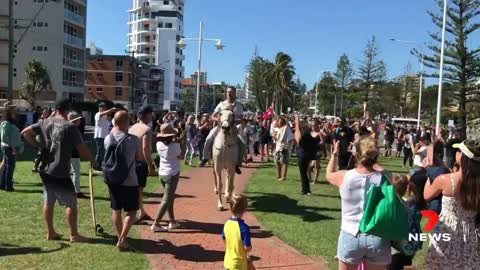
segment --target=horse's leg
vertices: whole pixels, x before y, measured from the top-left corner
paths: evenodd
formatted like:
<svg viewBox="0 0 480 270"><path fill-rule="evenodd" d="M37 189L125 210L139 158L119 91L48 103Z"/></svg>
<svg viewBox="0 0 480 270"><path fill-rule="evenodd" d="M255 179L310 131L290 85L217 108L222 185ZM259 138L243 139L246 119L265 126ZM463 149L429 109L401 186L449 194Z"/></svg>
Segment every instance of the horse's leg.
<svg viewBox="0 0 480 270"><path fill-rule="evenodd" d="M217 192L217 209L218 211L222 211L224 210L223 205L221 192L220 192L222 189L222 172L220 167L215 163L214 164L214 172L216 184Z"/></svg>
<svg viewBox="0 0 480 270"><path fill-rule="evenodd" d="M229 168L227 171L227 181L225 189L225 198L228 203L229 203L234 189L234 182L235 172L235 168L233 167L234 168Z"/></svg>
<svg viewBox="0 0 480 270"><path fill-rule="evenodd" d="M217 177L215 169L215 164L213 164L212 169L213 174L214 178L214 190L215 194L218 194L219 190L218 192L217 179Z"/></svg>

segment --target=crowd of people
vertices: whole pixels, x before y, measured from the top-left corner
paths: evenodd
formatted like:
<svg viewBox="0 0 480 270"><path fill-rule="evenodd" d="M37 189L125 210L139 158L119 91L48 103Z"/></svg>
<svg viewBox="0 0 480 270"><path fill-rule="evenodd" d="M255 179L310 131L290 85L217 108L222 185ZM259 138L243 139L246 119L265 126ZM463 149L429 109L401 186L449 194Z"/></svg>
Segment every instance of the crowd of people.
<svg viewBox="0 0 480 270"><path fill-rule="evenodd" d="M236 100L236 88L229 87L224 101L220 102L212 114L193 114L171 111L156 112L148 105L141 106L135 114L122 108L109 107L104 103L100 103L98 112L94 115L96 154L92 155L83 138L86 122L81 114L72 111L67 101L58 102L53 110L45 108L38 114L36 123L22 130L23 139L38 150L33 169L42 179L44 194L43 216L47 227L47 240L59 239L53 224L53 211L56 201L66 208L71 243L88 241L77 231L77 199L88 197L80 191L80 157L90 162L93 169L103 172L110 194L113 224L118 238L117 247L122 250L128 250L127 235L132 225L139 222L152 221L151 230L155 232L166 232L181 227L175 218L174 205L176 190L179 184L180 164L182 160L186 165L202 167L211 162L213 142L219 130L219 116L224 109L233 111L239 148L236 173L241 174L241 167L252 162L256 155L261 162L275 161L278 181L286 181L291 160L295 155L301 178L300 193L307 196L312 194L311 185L320 181L321 159L329 160L326 170L326 180L339 188L342 205L342 216L337 255L340 269L402 269L411 266L415 252L407 252L397 243L360 231L360 223L365 210L367 192L371 186L379 186L386 174L398 196L404 199L410 214L409 221L419 226L422 210L432 210L440 215L440 223L434 230L453 235L450 242L432 240L425 262L426 269L474 269L480 265L480 141L466 140L459 130L442 128L438 133L426 126L419 128L371 119L367 111L363 119L327 119L294 113L277 115L273 112L273 106L264 113L244 112L243 105ZM225 225L223 235L226 245L225 265L229 269L243 269L249 263L247 253L251 251L249 228L241 218L247 207L244 195L234 194L230 201L232 216ZM8 102L3 108L3 120L0 124L1 148L3 157L0 189L13 191L16 156L22 154L23 146L19 129L15 124L17 108ZM157 175L165 191L156 216L150 217L143 207L143 190L146 186L148 176ZM403 167L409 169L408 173L392 175L383 169L380 159L381 154L386 158L403 157ZM122 174L120 183L106 178ZM168 213L168 222L162 224L164 215ZM241 233L233 228L239 226ZM193 163L198 156L198 164Z"/></svg>

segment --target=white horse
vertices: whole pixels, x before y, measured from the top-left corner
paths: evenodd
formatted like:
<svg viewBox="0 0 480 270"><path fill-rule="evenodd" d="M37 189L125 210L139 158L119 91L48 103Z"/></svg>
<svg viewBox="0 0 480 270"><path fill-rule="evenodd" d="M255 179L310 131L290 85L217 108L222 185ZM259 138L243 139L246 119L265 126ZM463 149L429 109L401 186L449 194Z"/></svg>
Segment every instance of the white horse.
<svg viewBox="0 0 480 270"><path fill-rule="evenodd" d="M220 116L220 120L218 125L219 131L215 138L213 146L213 164L215 183L215 191L217 195L217 208L219 211L223 211L223 204L221 196L222 184L222 171L227 170L227 182L225 190L225 196L226 202L229 202L231 196L234 189L234 183L235 171L238 155L239 148L236 127L234 121L234 113L230 110L223 110Z"/></svg>

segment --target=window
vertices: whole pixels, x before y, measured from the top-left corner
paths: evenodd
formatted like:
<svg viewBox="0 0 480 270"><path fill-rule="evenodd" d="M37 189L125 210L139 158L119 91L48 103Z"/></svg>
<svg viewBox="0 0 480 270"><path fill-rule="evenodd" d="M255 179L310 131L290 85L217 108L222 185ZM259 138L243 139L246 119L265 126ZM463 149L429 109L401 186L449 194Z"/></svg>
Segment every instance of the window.
<svg viewBox="0 0 480 270"><path fill-rule="evenodd" d="M96 88L96 92L99 93L103 93L103 88Z"/></svg>
<svg viewBox="0 0 480 270"><path fill-rule="evenodd" d="M38 22L37 25L37 27L43 27L43 22Z"/></svg>
<svg viewBox="0 0 480 270"><path fill-rule="evenodd" d="M44 52L48 51L48 47L44 46L33 46L32 49L32 51L43 52Z"/></svg>
<svg viewBox="0 0 480 270"><path fill-rule="evenodd" d="M165 26L165 28L169 28L169 29L173 28L173 24L171 23L166 23Z"/></svg>
<svg viewBox="0 0 480 270"><path fill-rule="evenodd" d="M116 67L123 67L123 60L116 60Z"/></svg>
<svg viewBox="0 0 480 270"><path fill-rule="evenodd" d="M144 13L144 18L149 18L150 14L147 12L148 13Z"/></svg>
<svg viewBox="0 0 480 270"><path fill-rule="evenodd" d="M103 77L103 73L97 73L96 76L97 78L102 79L103 79L104 75Z"/></svg>
<svg viewBox="0 0 480 270"><path fill-rule="evenodd" d="M115 78L116 82L122 82L123 80L123 74L121 73L115 73Z"/></svg>
<svg viewBox="0 0 480 270"><path fill-rule="evenodd" d="M163 1L164 6L165 5L169 5L170 3L170 1Z"/></svg>
<svg viewBox="0 0 480 270"><path fill-rule="evenodd" d="M176 35L176 40L177 42L180 41L181 38L180 35Z"/></svg>
<svg viewBox="0 0 480 270"><path fill-rule="evenodd" d="M145 59L146 64L147 63L150 63L150 59L146 58L148 59Z"/></svg>
<svg viewBox="0 0 480 270"><path fill-rule="evenodd" d="M159 23L158 24L158 28L164 28L164 24L161 22Z"/></svg>
<svg viewBox="0 0 480 270"><path fill-rule="evenodd" d="M176 57L175 62L178 66L180 64L180 60L177 58Z"/></svg>
<svg viewBox="0 0 480 270"><path fill-rule="evenodd" d="M99 63L103 63L103 59L102 58L98 58L97 61Z"/></svg>
<svg viewBox="0 0 480 270"><path fill-rule="evenodd" d="M155 58L152 58L152 63L155 63Z"/></svg>
<svg viewBox="0 0 480 270"><path fill-rule="evenodd" d="M182 11L183 8L180 6L178 8L179 11Z"/></svg>
<svg viewBox="0 0 480 270"><path fill-rule="evenodd" d="M47 3L50 1L48 0L33 0L34 3Z"/></svg>
<svg viewBox="0 0 480 270"><path fill-rule="evenodd" d="M180 51L179 47L176 47L176 53L180 53Z"/></svg>
<svg viewBox="0 0 480 270"><path fill-rule="evenodd" d="M120 87L115 87L115 98L118 99L122 97L122 88Z"/></svg>
<svg viewBox="0 0 480 270"><path fill-rule="evenodd" d="M179 70L176 69L175 71L175 75L179 75Z"/></svg>

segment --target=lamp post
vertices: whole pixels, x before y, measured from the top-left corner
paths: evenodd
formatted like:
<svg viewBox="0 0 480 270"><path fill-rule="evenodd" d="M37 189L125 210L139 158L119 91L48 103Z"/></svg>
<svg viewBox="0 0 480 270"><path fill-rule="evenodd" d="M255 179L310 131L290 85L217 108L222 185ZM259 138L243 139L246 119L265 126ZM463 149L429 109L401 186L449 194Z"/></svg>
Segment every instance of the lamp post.
<svg viewBox="0 0 480 270"><path fill-rule="evenodd" d="M199 104L200 88L201 66L202 60L203 46L203 42L206 41L212 41L217 42L216 47L219 50L223 50L224 46L221 39L216 39L204 38L203 35L203 23L201 20L200 22L199 38L181 38L177 45L182 49L186 47L186 45L185 41L191 40L192 41L198 41L198 72L197 79L196 94L195 111L195 115L197 115L199 110Z"/></svg>
<svg viewBox="0 0 480 270"><path fill-rule="evenodd" d="M266 103L265 110L266 112L268 109L268 92L265 90L263 90L262 93L264 93L266 96L266 100L265 105Z"/></svg>
<svg viewBox="0 0 480 270"><path fill-rule="evenodd" d="M443 77L444 54L445 46L445 38L446 26L447 8L447 4L448 0L444 0L443 17L442 35L441 50L440 60L439 75L438 93L437 104L436 126L436 135L439 135L441 120L441 113L442 99Z"/></svg>
<svg viewBox="0 0 480 270"><path fill-rule="evenodd" d="M418 107L417 120L417 130L420 128L421 116L422 94L423 92L423 83L424 63L424 59L425 55L424 46L421 44L417 42L405 40L400 40L392 38L391 41L397 42L414 44L418 46L420 48L421 52L421 61L420 72L419 93Z"/></svg>

